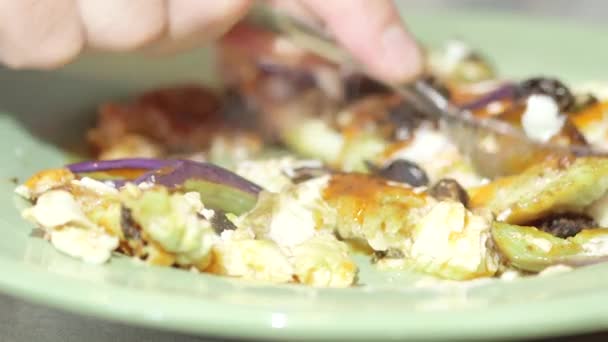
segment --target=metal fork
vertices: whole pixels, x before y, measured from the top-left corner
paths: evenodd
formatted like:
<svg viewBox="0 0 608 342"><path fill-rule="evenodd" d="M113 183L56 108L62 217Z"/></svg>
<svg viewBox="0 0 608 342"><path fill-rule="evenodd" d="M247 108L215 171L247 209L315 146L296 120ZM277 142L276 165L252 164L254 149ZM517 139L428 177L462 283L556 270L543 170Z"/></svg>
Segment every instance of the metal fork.
<svg viewBox="0 0 608 342"><path fill-rule="evenodd" d="M451 139L480 175L489 178L509 175L517 173L547 157L590 156L608 156L603 152L597 151L588 146L578 145L565 146L549 143L543 143L530 139L521 129L506 122L490 118L477 118L469 111L458 108L425 81L419 80L406 84L391 84L375 79L379 82L393 90L407 100L405 105L413 105L431 118L440 120L442 129ZM341 49L328 34L303 23L300 20L256 2L246 20L250 24L268 30L286 37L295 44L317 55L341 65L348 65L354 70L363 71L345 50Z"/></svg>

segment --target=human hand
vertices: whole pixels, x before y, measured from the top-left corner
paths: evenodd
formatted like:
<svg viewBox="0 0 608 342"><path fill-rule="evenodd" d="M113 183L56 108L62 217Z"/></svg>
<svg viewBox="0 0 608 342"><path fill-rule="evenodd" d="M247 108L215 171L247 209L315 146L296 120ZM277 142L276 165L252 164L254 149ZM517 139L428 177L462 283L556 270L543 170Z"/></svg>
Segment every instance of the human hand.
<svg viewBox="0 0 608 342"><path fill-rule="evenodd" d="M194 0L0 0L0 61L12 68L48 69L60 66L74 59L85 49L124 51L148 48L163 50L180 50L208 42L223 35L247 13L252 0L228 0L216 1ZM337 39L376 76L391 81L398 81L412 78L420 72L422 60L419 48L412 37L405 31L392 0L283 0L273 2L275 6L286 7L291 11L320 21Z"/></svg>

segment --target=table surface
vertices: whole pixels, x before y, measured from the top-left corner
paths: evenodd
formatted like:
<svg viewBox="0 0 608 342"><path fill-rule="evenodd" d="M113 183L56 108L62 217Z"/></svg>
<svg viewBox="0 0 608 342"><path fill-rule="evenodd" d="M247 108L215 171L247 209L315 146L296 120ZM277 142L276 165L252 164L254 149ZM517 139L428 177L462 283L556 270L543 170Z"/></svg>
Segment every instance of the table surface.
<svg viewBox="0 0 608 342"><path fill-rule="evenodd" d="M151 342L182 341L186 342L217 341L221 340L210 338L203 338L157 331L149 329L128 326L75 315L28 303L5 296L0 295L0 340L7 342L44 341L49 342L62 342L81 341L96 342L100 341L133 342L142 341ZM494 0L428 0L422 1L402 0L413 8L425 8L429 9L451 7L463 9L495 9L505 11L524 13L530 15L558 16L571 20L580 20L588 23L605 24L605 13L608 13L608 1L600 0L581 0L577 1L561 0L514 1ZM608 332L574 337L565 337L556 341L608 341Z"/></svg>

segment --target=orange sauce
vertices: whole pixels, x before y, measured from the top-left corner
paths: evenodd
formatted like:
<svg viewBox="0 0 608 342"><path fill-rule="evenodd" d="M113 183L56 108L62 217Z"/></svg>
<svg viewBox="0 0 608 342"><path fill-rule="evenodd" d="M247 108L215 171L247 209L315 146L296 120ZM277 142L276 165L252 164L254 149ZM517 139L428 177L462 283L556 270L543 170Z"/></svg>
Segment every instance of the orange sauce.
<svg viewBox="0 0 608 342"><path fill-rule="evenodd" d="M143 169L116 169L118 170L113 170L98 172L91 173L85 174L94 178L98 178L103 179L103 178L118 179L133 179L138 177L142 175L149 170Z"/></svg>
<svg viewBox="0 0 608 342"><path fill-rule="evenodd" d="M31 177L25 182L25 186L32 190L37 188L39 186L50 186L50 187L63 185L75 178L74 177L74 174L67 169L62 168L60 169L50 169L41 171L37 173Z"/></svg>
<svg viewBox="0 0 608 342"><path fill-rule="evenodd" d="M425 203L426 193L415 193L412 188L406 186L392 185L385 180L380 178L362 174L339 174L333 176L330 181L323 194L324 199L337 208L339 216L344 219L351 220L359 224L363 224L369 215L375 215L387 205L398 206L405 212L410 209L422 206Z"/></svg>
<svg viewBox="0 0 608 342"><path fill-rule="evenodd" d="M571 116L572 121L577 128L581 129L600 122L608 112L608 101L603 101L605 102L600 102L585 109L576 113L573 113Z"/></svg>
<svg viewBox="0 0 608 342"><path fill-rule="evenodd" d="M509 186L514 180L516 176L506 177L497 179L485 185L472 189L468 191L470 198L470 203L471 208L477 208L482 207L486 205L495 198L496 194L501 188Z"/></svg>

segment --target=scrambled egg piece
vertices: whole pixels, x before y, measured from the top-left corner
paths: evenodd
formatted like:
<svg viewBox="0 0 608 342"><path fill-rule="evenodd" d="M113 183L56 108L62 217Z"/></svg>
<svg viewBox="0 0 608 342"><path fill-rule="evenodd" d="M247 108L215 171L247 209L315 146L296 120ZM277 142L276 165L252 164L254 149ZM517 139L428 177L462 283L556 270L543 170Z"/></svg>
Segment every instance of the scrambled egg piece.
<svg viewBox="0 0 608 342"><path fill-rule="evenodd" d="M221 241L214 246L213 253L213 263L206 271L216 274L238 277L251 280L268 281L276 283L296 282L317 287L349 287L355 282L358 269L348 253L348 246L343 242L339 241L332 235L328 233L319 234L293 247L280 246L272 240L250 238L238 231L223 232Z"/></svg>
<svg viewBox="0 0 608 342"><path fill-rule="evenodd" d="M605 150L608 143L608 97L600 102L592 105L578 112L571 114L572 121L576 127L584 136L589 143L600 150Z"/></svg>
<svg viewBox="0 0 608 342"><path fill-rule="evenodd" d="M417 222L413 230L411 247L404 250L408 264L412 265L414 269L449 279L461 280L494 275L497 271L499 262L498 256L493 249L490 231L492 220L470 213L461 203L449 201L436 203L428 213Z"/></svg>
<svg viewBox="0 0 608 342"><path fill-rule="evenodd" d="M118 247L119 239L106 233L103 229L99 227L87 217L73 195L64 190L52 190L40 195L35 205L23 211L23 217L43 228L47 233L52 244L60 251L64 253L90 263L100 264L106 262L110 257L112 252Z"/></svg>
<svg viewBox="0 0 608 342"><path fill-rule="evenodd" d="M302 243L313 237L318 231L333 231L336 221L336 212L322 199L322 190L326 187L329 177L320 177L284 189L279 193L262 193L259 198L256 207L240 219L239 226L246 227L254 232L256 237L269 239L281 246L292 247Z"/></svg>
<svg viewBox="0 0 608 342"><path fill-rule="evenodd" d="M337 212L336 230L339 237L349 240L361 239L368 242L375 251L385 251L391 248L402 249L404 245L409 243L412 228L417 219L427 210L427 203L434 200L423 193L417 193L410 187L403 184L393 183L377 178L360 174L340 174L332 176L323 193L324 198Z"/></svg>
<svg viewBox="0 0 608 342"><path fill-rule="evenodd" d="M409 187L362 175L335 175L331 180L325 192L325 199L338 210L337 232L341 238L366 241L374 251L400 250L404 256L403 263L419 271L445 278L461 280L493 275L498 270L498 258L493 250L490 235L491 220L468 211L461 203L451 201L439 202L424 193L418 193Z"/></svg>
<svg viewBox="0 0 608 342"><path fill-rule="evenodd" d="M50 233L50 240L54 247L66 254L92 264L101 264L110 259L112 252L118 247L119 239L97 230L87 230L77 227L66 226L60 229L54 230Z"/></svg>
<svg viewBox="0 0 608 342"><path fill-rule="evenodd" d="M294 272L292 267L287 257L275 243L269 240L243 239L235 239L228 237L215 245L213 252L214 258L213 262L207 271L217 274L238 277L247 279L274 282L275 283L284 283L292 281Z"/></svg>
<svg viewBox="0 0 608 342"><path fill-rule="evenodd" d="M238 230L232 235L247 236L248 231L255 239L245 237L244 242L228 242L227 247L237 243L264 250L263 255L269 255L267 267L276 267L272 264L277 262L281 270L286 271L285 260L289 265L291 272L289 278L308 285L320 287L344 287L352 285L355 280L358 269L348 254L348 248L346 244L338 240L332 235L336 225L336 211L322 199L323 190L327 185L329 177L320 177L302 183L284 188L280 193L262 193L255 208L237 220ZM243 271L230 271L231 268L242 269L243 260L234 265L235 254L238 258L249 260L241 254L229 253L225 251L225 247L219 247L219 256L226 274L239 274ZM277 272L270 272L263 268L261 275L248 273L248 278L272 277L277 279ZM226 254L233 256L227 260L233 265L226 261ZM267 250L273 251L271 256Z"/></svg>
<svg viewBox="0 0 608 342"><path fill-rule="evenodd" d="M292 249L293 256L292 261L294 269L294 273L299 282L316 287L347 287L355 283L357 272L357 266L351 258L350 259L348 246L343 242L339 241L331 234L321 234L308 240Z"/></svg>

